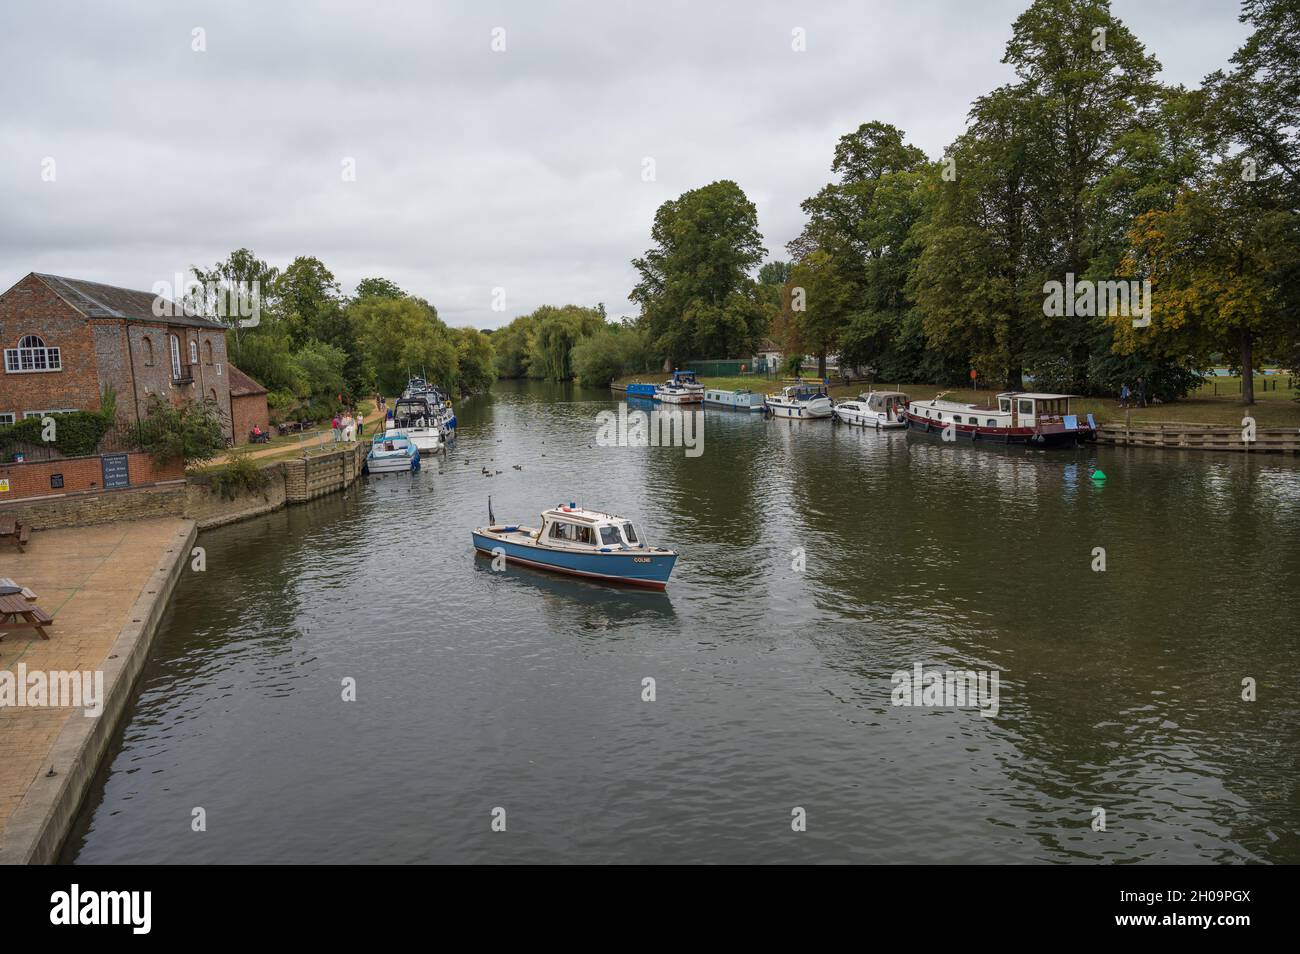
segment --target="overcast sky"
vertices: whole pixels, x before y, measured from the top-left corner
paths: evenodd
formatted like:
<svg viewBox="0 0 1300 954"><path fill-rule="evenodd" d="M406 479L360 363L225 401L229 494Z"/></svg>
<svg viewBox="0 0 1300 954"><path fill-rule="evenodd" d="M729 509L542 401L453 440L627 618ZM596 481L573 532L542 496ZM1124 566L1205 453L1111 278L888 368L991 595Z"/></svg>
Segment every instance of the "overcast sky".
<svg viewBox="0 0 1300 954"><path fill-rule="evenodd" d="M934 158L962 129L970 101L1012 75L1000 61L1012 22L1029 0L852 0L848 2L385 2L62 2L5 0L0 46L0 291L34 270L146 289L193 264L209 265L242 245L281 268L300 253L320 257L349 293L361 277L382 276L431 301L449 324L495 327L542 304L605 304L611 315L631 314L632 258L647 249L653 212L662 201L720 178L735 179L756 204L770 257L786 258L784 246L801 228L800 202L827 182L834 142L866 120L890 121ZM1162 62L1164 81L1192 85L1224 64L1246 34L1232 0L1114 0L1113 9ZM806 52L791 50L794 28L806 33ZM492 310L493 288L505 288L505 311ZM494 28L504 29L505 51L492 51ZM202 28L207 51L193 52L195 28ZM355 182L342 179L346 158L355 160ZM654 181L643 181L644 159L654 159Z"/></svg>

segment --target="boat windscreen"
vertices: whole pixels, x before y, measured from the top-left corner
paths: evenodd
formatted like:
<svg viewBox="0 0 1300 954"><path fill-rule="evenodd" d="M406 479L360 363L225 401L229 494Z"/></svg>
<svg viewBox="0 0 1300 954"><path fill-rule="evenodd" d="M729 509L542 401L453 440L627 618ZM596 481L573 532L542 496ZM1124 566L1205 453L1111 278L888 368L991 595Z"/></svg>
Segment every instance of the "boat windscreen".
<svg viewBox="0 0 1300 954"><path fill-rule="evenodd" d="M628 543L634 545L638 543L638 539L633 526L630 522L622 524L623 533L625 538Z"/></svg>

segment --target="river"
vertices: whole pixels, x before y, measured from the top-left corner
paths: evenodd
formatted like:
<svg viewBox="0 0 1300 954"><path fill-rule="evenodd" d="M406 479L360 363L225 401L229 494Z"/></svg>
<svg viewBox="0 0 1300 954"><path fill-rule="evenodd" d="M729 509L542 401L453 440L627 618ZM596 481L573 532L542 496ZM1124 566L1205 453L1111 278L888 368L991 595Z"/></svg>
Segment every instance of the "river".
<svg viewBox="0 0 1300 954"><path fill-rule="evenodd" d="M672 447L599 447L597 413L620 406L609 392L535 382L501 382L491 394L461 402L459 442L417 474L366 478L349 492L202 534L207 572L185 572L133 702L64 852L78 863L461 862L1300 862L1300 646L1295 609L1300 587L1300 462L1290 458L1101 447L1056 452L946 444L936 438L708 410L700 456ZM620 589L511 566L503 573L472 551L470 529L486 523L488 494L498 520L535 525L539 510L567 500L632 517L650 542L682 552L666 593ZM894 672L996 672L998 708L894 705Z"/></svg>

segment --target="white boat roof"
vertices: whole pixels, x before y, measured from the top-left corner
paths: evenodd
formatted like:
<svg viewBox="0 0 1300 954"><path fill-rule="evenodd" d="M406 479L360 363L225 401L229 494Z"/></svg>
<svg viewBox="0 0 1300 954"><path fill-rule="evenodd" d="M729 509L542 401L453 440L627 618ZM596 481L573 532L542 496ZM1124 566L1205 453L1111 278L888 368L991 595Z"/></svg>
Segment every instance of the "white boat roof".
<svg viewBox="0 0 1300 954"><path fill-rule="evenodd" d="M1079 395L1038 392L1009 391L998 393L997 398L1008 397L1049 400L1056 399L1065 399L1077 397Z"/></svg>
<svg viewBox="0 0 1300 954"><path fill-rule="evenodd" d="M563 519L571 520L581 523L596 524L631 522L626 518L603 512L593 511L580 507L570 507L562 505L543 511L542 518Z"/></svg>

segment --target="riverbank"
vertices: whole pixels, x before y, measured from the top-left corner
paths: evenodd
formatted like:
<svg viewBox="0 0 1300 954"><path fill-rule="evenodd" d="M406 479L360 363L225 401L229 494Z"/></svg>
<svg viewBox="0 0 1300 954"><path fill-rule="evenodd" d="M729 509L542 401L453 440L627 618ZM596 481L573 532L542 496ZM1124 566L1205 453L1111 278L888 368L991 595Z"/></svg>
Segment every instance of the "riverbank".
<svg viewBox="0 0 1300 954"><path fill-rule="evenodd" d="M173 518L44 531L33 536L25 553L0 552L0 576L7 576L38 594L38 606L54 617L47 641L32 633L10 632L0 644L0 666L16 679L21 665L27 674L103 672L103 693L96 716L86 717L85 708L0 706L0 864L53 862L90 785L146 658L169 597L189 557L197 528L192 520Z"/></svg>

